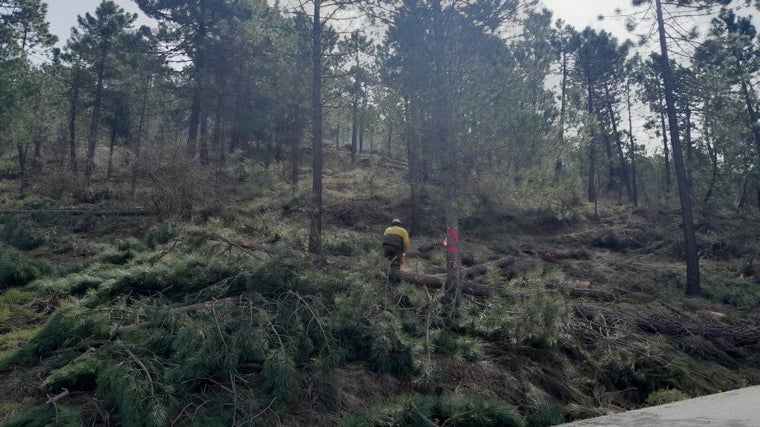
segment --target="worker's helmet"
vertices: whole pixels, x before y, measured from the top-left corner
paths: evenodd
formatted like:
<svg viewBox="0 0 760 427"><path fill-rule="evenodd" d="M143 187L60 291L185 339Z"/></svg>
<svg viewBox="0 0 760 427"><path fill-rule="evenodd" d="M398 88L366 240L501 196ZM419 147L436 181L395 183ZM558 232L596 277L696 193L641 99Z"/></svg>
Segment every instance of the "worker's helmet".
<svg viewBox="0 0 760 427"><path fill-rule="evenodd" d="M401 220L396 218L391 221L391 225L395 226L399 226L402 225L402 224Z"/></svg>

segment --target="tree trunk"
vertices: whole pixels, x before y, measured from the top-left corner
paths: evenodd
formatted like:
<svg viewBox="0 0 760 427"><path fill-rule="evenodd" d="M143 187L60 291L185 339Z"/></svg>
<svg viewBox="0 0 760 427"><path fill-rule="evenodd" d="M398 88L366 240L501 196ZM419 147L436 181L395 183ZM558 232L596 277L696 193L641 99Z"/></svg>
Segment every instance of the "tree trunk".
<svg viewBox="0 0 760 427"><path fill-rule="evenodd" d="M360 83L357 75L355 79L353 90L354 90L352 104L352 118L351 141L351 160L352 164L356 164L356 158L358 143L359 114L359 97Z"/></svg>
<svg viewBox="0 0 760 427"><path fill-rule="evenodd" d="M116 121L115 119L111 129L109 145L109 153L107 165L107 176L106 174L107 182L111 180L113 172L113 155L117 134L117 128Z"/></svg>
<svg viewBox="0 0 760 427"><path fill-rule="evenodd" d="M224 92L220 91L217 98L216 106L214 116L214 125L212 133L212 145L213 159L220 167L223 165L225 157L225 148L223 140Z"/></svg>
<svg viewBox="0 0 760 427"><path fill-rule="evenodd" d="M596 156L595 133L593 126L590 133L589 150L589 160L588 183L588 201L595 203L597 202L597 198L595 182ZM587 80L587 107L589 116L593 117L593 88L591 80Z"/></svg>
<svg viewBox="0 0 760 427"><path fill-rule="evenodd" d="M204 113L201 118L200 125L199 153L201 165L205 166L209 165L208 135L208 119Z"/></svg>
<svg viewBox="0 0 760 427"><path fill-rule="evenodd" d="M186 155L188 159L194 159L197 150L198 130L201 112L201 91L202 93L201 76L197 75L194 89L193 90L192 102L188 126L188 135L186 149ZM196 72L200 74L200 70Z"/></svg>
<svg viewBox="0 0 760 427"><path fill-rule="evenodd" d="M85 168L85 181L88 186L94 169L94 161L95 151L100 121L101 108L102 100L103 82L105 67L105 58L103 57L98 64L97 71L97 80L95 96L93 103L93 107L90 126L90 132L88 138L86 163Z"/></svg>
<svg viewBox="0 0 760 427"><path fill-rule="evenodd" d="M74 67L74 80L72 84L70 103L68 128L69 134L69 153L70 157L69 162L69 167L73 172L77 172L76 145L76 122L79 99L80 81L81 79L79 67Z"/></svg>
<svg viewBox="0 0 760 427"><path fill-rule="evenodd" d="M321 95L322 63L322 51L321 40L322 32L320 10L322 0L313 0L314 10L312 37L312 131L313 180L312 193L311 219L308 248L309 252L316 254L322 254L322 243L321 239L323 206L322 183L322 105Z"/></svg>
<svg viewBox="0 0 760 427"><path fill-rule="evenodd" d="M703 204L707 204L711 198L716 184L718 171L718 159L717 150L711 142L711 134L708 120L704 120L704 126L703 135L707 151L711 164L711 177L708 189L703 200ZM705 100L705 111L709 111L709 98Z"/></svg>
<svg viewBox="0 0 760 427"><path fill-rule="evenodd" d="M755 144L756 160L756 164L760 165L760 123L758 123L758 115L753 100L749 83L743 78L741 80L741 87L747 110L748 122L753 134L753 140ZM757 206L760 210L760 188L757 191Z"/></svg>
<svg viewBox="0 0 760 427"><path fill-rule="evenodd" d="M633 198L631 184L628 173L628 167L623 150L623 146L617 126L617 120L616 120L609 90L609 86L605 85L605 92L607 100L607 107L610 121L615 142L620 165L620 178L624 183L626 190L626 194L630 201L633 202Z"/></svg>
<svg viewBox="0 0 760 427"><path fill-rule="evenodd" d="M638 189L637 180L636 157L636 147L633 134L632 113L632 109L630 83L630 79L626 79L626 95L627 101L628 123L629 129L628 133L629 139L629 150L631 169L631 178L632 202L634 206L638 206Z"/></svg>
<svg viewBox="0 0 760 427"><path fill-rule="evenodd" d="M668 130L666 122L666 113L665 108L662 104L662 97L660 97L660 105L661 109L660 114L661 125L663 140L663 152L664 156L665 178L665 193L669 194L672 187L672 183L670 161L670 153L668 137Z"/></svg>
<svg viewBox="0 0 760 427"><path fill-rule="evenodd" d="M393 124L389 119L388 124L388 131L386 143L386 154L388 158L392 157L391 147L393 130Z"/></svg>
<svg viewBox="0 0 760 427"><path fill-rule="evenodd" d="M408 175L410 190L410 225L409 230L411 234L417 234L419 230L421 217L421 200L423 180L423 169L421 166L418 154L419 146L421 142L414 131L413 126L419 122L413 120L413 114L407 120L407 133L406 137L407 141Z"/></svg>
<svg viewBox="0 0 760 427"><path fill-rule="evenodd" d="M145 131L147 116L148 93L152 80L152 76L147 76L143 84L143 88L138 129L135 141L135 148L130 186L130 194L134 196L136 189L136 184L139 167L141 160L141 148L145 135Z"/></svg>
<svg viewBox="0 0 760 427"><path fill-rule="evenodd" d="M21 178L20 192L23 193L26 186L27 178L27 154L23 144L21 140L16 136L16 145L18 157L19 170Z"/></svg>
<svg viewBox="0 0 760 427"><path fill-rule="evenodd" d="M367 96L363 96L361 106L359 113L359 135L358 139L359 145L359 153L362 153L364 150L364 140L366 123L365 123L367 104Z"/></svg>
<svg viewBox="0 0 760 427"><path fill-rule="evenodd" d="M673 92L673 79L671 71L666 40L665 28L661 0L655 0L660 46L663 64L663 79L665 96L674 162L678 184L678 188L682 219L682 226L686 250L686 295L695 296L700 295L700 277L695 227L694 225L690 184L688 180L678 132L678 123Z"/></svg>

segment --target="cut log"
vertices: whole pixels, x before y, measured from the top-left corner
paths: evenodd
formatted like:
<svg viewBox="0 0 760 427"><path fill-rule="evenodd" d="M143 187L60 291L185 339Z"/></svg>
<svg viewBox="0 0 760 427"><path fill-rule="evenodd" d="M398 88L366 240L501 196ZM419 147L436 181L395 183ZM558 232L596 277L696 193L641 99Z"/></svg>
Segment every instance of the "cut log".
<svg viewBox="0 0 760 427"><path fill-rule="evenodd" d="M399 270L390 270L389 277L396 280L401 280L423 286L433 289L439 289L445 284L445 278L436 276L429 276L421 274L406 272ZM462 288L463 293L475 296L490 296L494 294L496 290L492 287L483 285L469 283L465 283Z"/></svg>

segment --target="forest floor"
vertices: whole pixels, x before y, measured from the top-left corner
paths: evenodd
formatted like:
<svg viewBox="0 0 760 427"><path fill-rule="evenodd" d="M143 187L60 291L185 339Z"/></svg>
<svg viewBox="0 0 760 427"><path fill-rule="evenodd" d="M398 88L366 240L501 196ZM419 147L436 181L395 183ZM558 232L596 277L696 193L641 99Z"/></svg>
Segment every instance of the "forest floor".
<svg viewBox="0 0 760 427"><path fill-rule="evenodd" d="M311 257L305 250L308 237L308 189L296 190L281 182L274 170L233 182L222 179L213 197L196 199L192 219L161 219L152 214L114 214L139 209L153 210L147 195L139 205L117 195L94 204L46 196L44 189L17 196L15 180L0 180L0 390L0 424L22 425L29 420L73 419L87 425L178 425L228 425L414 425L417 415L437 425L457 425L468 413L500 410L497 401L514 407L521 421L533 426L548 425L688 398L760 383L760 221L724 212L698 212L697 222L702 284L701 297L684 297L685 273L680 217L676 209L600 204L598 208L580 203L569 210L524 208L483 198L461 219L461 245L466 286L488 291L463 294L456 329L443 328L442 290L386 279L387 265L379 252L380 235L391 218L402 216L407 204L405 184L386 178L404 169L400 165L370 157L353 168L334 160L325 175L324 257ZM441 217L433 196L426 203L421 234L414 235L404 271L436 278L445 273ZM237 335L243 317L249 316L247 336L263 340L251 345ZM221 351L236 351L234 359L194 353ZM465 403L429 403L428 399L472 399Z"/></svg>

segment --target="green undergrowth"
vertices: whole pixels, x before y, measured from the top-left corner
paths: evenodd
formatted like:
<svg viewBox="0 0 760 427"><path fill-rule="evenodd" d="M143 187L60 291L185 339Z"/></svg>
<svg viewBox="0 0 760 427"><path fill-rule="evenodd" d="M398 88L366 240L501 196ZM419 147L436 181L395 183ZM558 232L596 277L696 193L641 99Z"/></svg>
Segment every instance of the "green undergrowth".
<svg viewBox="0 0 760 427"><path fill-rule="evenodd" d="M13 287L21 287L46 274L53 272L53 267L48 263L41 259L37 259L12 248L4 248L0 243L0 290Z"/></svg>
<svg viewBox="0 0 760 427"><path fill-rule="evenodd" d="M462 295L455 316L440 290L389 281L380 273L385 264L378 252L376 236L349 229L334 229L324 233L325 258L314 258L304 252L307 232L297 227L279 227L272 212L246 218L244 229L260 232L250 245L219 219L220 211L204 219L208 228L162 223L148 227L141 237L126 237L87 248L96 254L85 261L52 266L11 247L0 256L0 273L8 278L0 297L0 369L3 373L33 371L39 397L0 408L0 423L11 425L96 425L105 419L113 425L174 426L310 424L352 426L418 425L475 426L547 426L599 414L610 408L634 408L751 384L760 364L750 348L737 349L696 336L669 337L647 333L623 319L579 315L579 306L637 311L640 306L618 304L620 295L603 287L606 274L622 266L616 257L639 250L629 243L618 248L610 238L595 244L582 232L584 246L573 250L584 255L547 262L528 250L508 251L516 262L505 268L492 266L469 282L490 288L490 297ZM737 307L757 307L753 277L733 276L717 285L714 279L705 286L706 302ZM676 306L685 280L681 271L664 264L636 278L656 291L656 298ZM572 295L592 261L600 263L586 299ZM440 250L427 259L410 259L408 267L421 270L446 263ZM42 396L59 394L64 388L72 394L55 405L41 405ZM489 253L484 243L474 259L495 259L505 255ZM621 243L632 237L622 231L614 235ZM610 284L621 289L630 281ZM560 248L557 255L571 253L570 249Z"/></svg>

